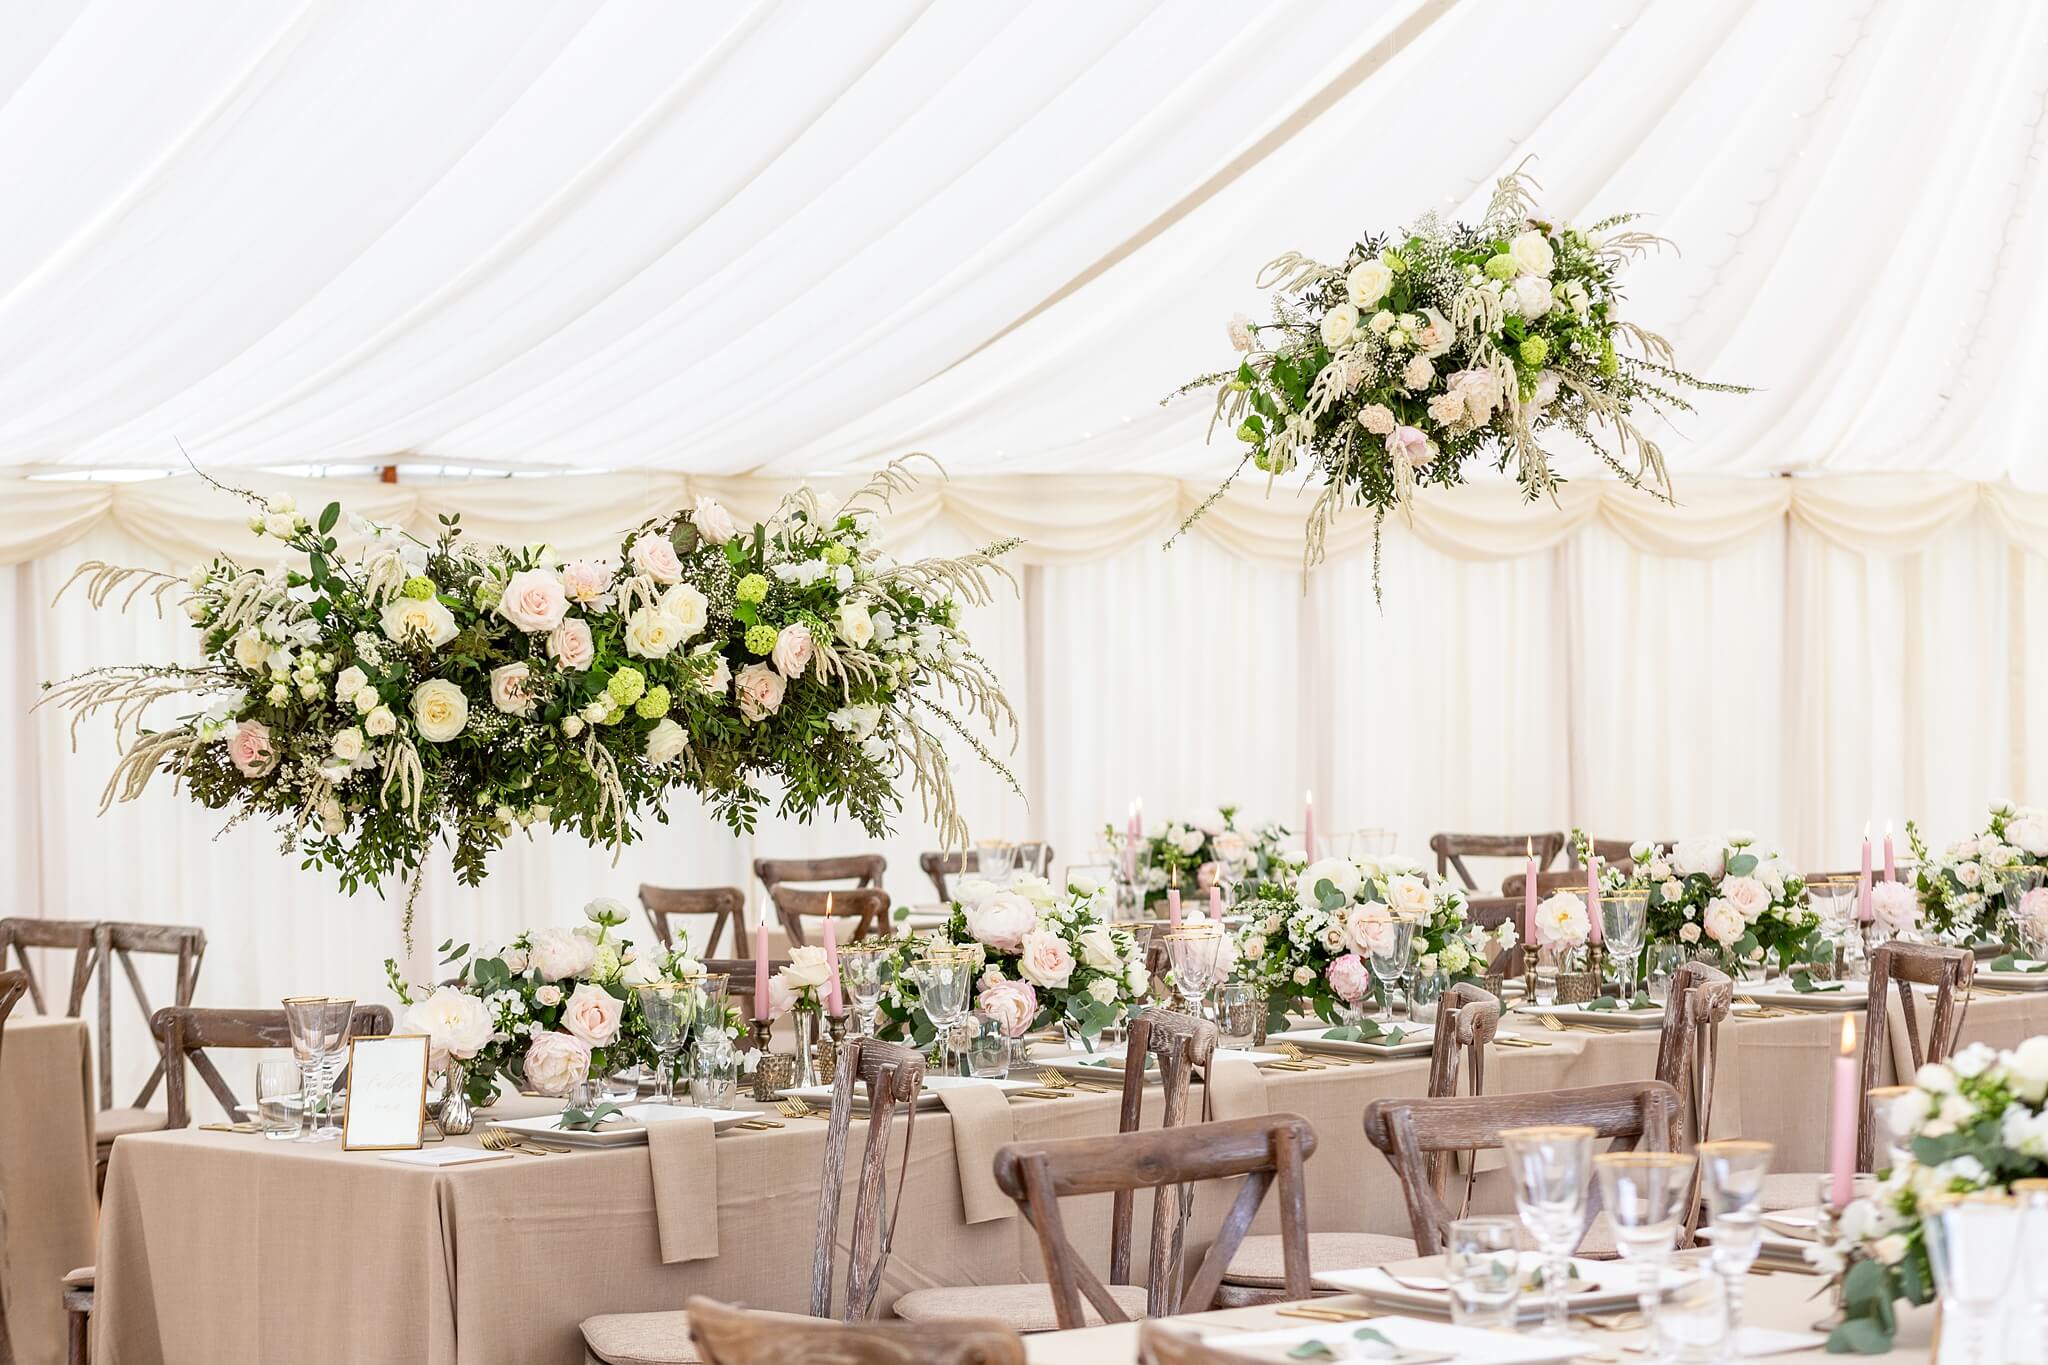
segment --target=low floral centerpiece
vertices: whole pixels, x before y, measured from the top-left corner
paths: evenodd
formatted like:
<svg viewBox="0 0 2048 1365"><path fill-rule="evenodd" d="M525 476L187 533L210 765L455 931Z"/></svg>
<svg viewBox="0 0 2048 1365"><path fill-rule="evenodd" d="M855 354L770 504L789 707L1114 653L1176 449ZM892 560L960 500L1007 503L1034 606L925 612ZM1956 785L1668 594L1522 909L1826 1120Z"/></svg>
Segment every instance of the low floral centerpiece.
<svg viewBox="0 0 2048 1365"><path fill-rule="evenodd" d="M1403 232L1367 234L1332 266L1289 251L1265 265L1256 283L1276 291L1273 322L1231 321L1230 341L1243 356L1234 368L1200 377L1177 392L1216 387L1215 416L1245 445L1242 462L1277 478L1307 462L1326 484L1308 519L1305 568L1322 560L1329 527L1347 502L1371 507L1377 528L1389 509L1409 507L1421 488L1462 484L1467 463L1481 456L1514 473L1528 498L1549 496L1557 482L1541 438L1558 429L1582 440L1623 480L1668 499L1670 484L1660 447L1640 422L1643 412L1693 411L1682 390L1747 391L1704 381L1677 368L1668 342L1622 317L1623 269L1662 240L1630 227L1636 215L1618 214L1581 227L1535 211L1532 180L1519 169L1499 181L1480 223L1467 225L1428 214ZM1230 480L1183 524L1183 530L1228 488Z"/></svg>
<svg viewBox="0 0 2048 1365"><path fill-rule="evenodd" d="M1670 847L1642 843L1631 849L1632 871L1610 866L1601 872L1602 891L1648 890L1648 913L1644 944L1675 943L1689 949L1712 950L1732 976L1774 960L1782 971L1809 957L1821 917L1806 903L1804 879L1778 854L1763 848L1748 832L1681 840Z"/></svg>
<svg viewBox="0 0 2048 1365"><path fill-rule="evenodd" d="M2001 803L1990 808L1985 828L1954 843L1937 858L1931 858L1918 826L1909 822L1906 831L1918 864L1915 879L1926 930L1945 942L1964 945L2017 938L2022 927L2032 932L2036 941L2048 940L2048 895L2037 895L2044 869L2048 869L2048 810Z"/></svg>
<svg viewBox="0 0 2048 1365"><path fill-rule="evenodd" d="M250 527L290 552L291 568L255 569L222 554L185 577L91 562L81 567L92 601L178 598L201 638L201 663L97 667L54 686L48 697L81 719L110 708L124 749L102 801L134 799L162 771L208 807L275 821L307 865L334 868L345 891L416 873L437 837L451 845L457 878L474 885L508 835L539 820L615 850L637 837L636 818L679 788L697 794L736 831L750 830L772 796L778 815L803 819L836 809L879 837L901 807L904 775L947 845L966 845L943 741L953 738L1008 775L970 726L1014 725L1007 700L960 628L961 603L986 601L1010 540L958 558L895 563L871 544L877 514L912 483L900 461L835 509L806 487L791 494L765 523L742 527L712 498L642 523L609 555L569 560L548 547L473 543L450 516L431 540L363 523L366 549L348 558L337 541L338 502L309 521L286 500L230 489L255 507ZM150 704L179 696L212 702L163 729L143 726Z"/></svg>
<svg viewBox="0 0 2048 1365"><path fill-rule="evenodd" d="M1288 882L1267 883L1245 908L1250 919L1238 936L1239 974L1265 990L1271 1027L1280 1028L1288 1014L1309 1013L1332 1025L1344 1022L1367 1002L1373 991L1368 962L1376 947L1384 952L1396 915L1413 922L1412 967L1419 976L1477 980L1494 953L1512 947L1516 937L1511 923L1492 931L1467 923L1464 891L1409 858L1331 857L1308 864Z"/></svg>
<svg viewBox="0 0 2048 1365"><path fill-rule="evenodd" d="M1210 886L1225 882L1236 885L1242 895L1284 874L1288 865L1280 843L1290 832L1283 825L1271 821L1241 830L1237 824L1238 807L1225 805L1187 820L1170 820L1152 827L1134 840L1130 831L1108 826L1105 838L1120 860L1127 857L1144 902L1162 901L1170 889L1190 898L1206 894Z"/></svg>
<svg viewBox="0 0 2048 1365"><path fill-rule="evenodd" d="M1892 1101L1887 1120L1905 1156L1880 1174L1874 1195L1850 1202L1840 1216L1841 1245L1815 1247L1807 1253L1823 1273L1840 1276L1845 1321L1833 1333L1828 1349L1880 1355L1890 1349L1896 1324L1894 1303L1926 1304L1935 1296L1924 1222L1931 1203L1984 1190L2008 1191L2016 1181L2048 1177L2048 1036L2035 1036L2004 1052L1979 1043L1961 1049L1945 1063L1922 1066L1910 1090Z"/></svg>
<svg viewBox="0 0 2048 1365"><path fill-rule="evenodd" d="M585 906L586 925L524 931L493 956L469 958L454 983L431 986L406 983L395 960L384 963L392 991L406 1008L400 1029L430 1036L432 1071L454 1075L473 1105L491 1102L501 1077L517 1090L564 1097L576 1082L656 1061L638 1005L635 986L683 979L703 970L688 954L686 939L675 950L642 952L615 932L627 919L627 907L613 898L598 898ZM468 957L468 946L440 945L443 966ZM738 1027L729 1014L726 1029Z"/></svg>
<svg viewBox="0 0 2048 1365"><path fill-rule="evenodd" d="M939 943L964 947L976 958L973 1008L996 1016L1012 1041L1038 1030L1057 1027L1079 1046L1092 1049L1103 1029L1124 1019L1145 997L1150 986L1144 956L1132 934L1109 923L1111 892L1088 879L1078 877L1062 891L1042 877L1020 875L1001 885L975 877L961 878L947 923L927 937L899 940L891 981L881 1003L878 1032L887 1039L909 1039L924 1047L934 1038L931 1024L918 1005L916 987L903 969L915 961L924 944Z"/></svg>

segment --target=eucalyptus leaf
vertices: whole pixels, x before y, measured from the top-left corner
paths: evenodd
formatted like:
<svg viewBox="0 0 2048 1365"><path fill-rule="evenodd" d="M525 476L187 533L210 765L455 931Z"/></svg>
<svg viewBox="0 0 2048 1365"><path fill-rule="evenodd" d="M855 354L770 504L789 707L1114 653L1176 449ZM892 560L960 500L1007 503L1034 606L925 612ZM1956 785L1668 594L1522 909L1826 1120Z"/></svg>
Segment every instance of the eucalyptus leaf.
<svg viewBox="0 0 2048 1365"><path fill-rule="evenodd" d="M325 535L333 530L339 519L341 511L340 503L336 501L326 505L319 517L317 527L320 534Z"/></svg>
<svg viewBox="0 0 2048 1365"><path fill-rule="evenodd" d="M1842 982L1823 983L1814 983L1810 971L1795 969L1791 976L1792 985L1795 992L1800 994L1839 992L1845 989Z"/></svg>
<svg viewBox="0 0 2048 1365"><path fill-rule="evenodd" d="M1309 1339L1298 1344L1287 1352L1289 1359L1302 1359L1335 1358L1335 1352L1327 1345L1319 1340Z"/></svg>
<svg viewBox="0 0 2048 1365"><path fill-rule="evenodd" d="M1852 1318L1838 1326L1831 1332L1826 1345L1827 1352L1835 1354L1849 1353L1871 1355L1882 1355L1890 1352L1893 1344L1892 1334L1886 1331L1881 1324L1871 1318Z"/></svg>
<svg viewBox="0 0 2048 1365"><path fill-rule="evenodd" d="M1602 995L1584 1003L1580 1007L1583 1011L1594 1012L1613 1011L1619 1009L1619 1002L1615 997L1608 995Z"/></svg>
<svg viewBox="0 0 2048 1365"><path fill-rule="evenodd" d="M1758 856L1751 853L1741 853L1727 859L1726 872L1731 876L1750 876L1758 867Z"/></svg>

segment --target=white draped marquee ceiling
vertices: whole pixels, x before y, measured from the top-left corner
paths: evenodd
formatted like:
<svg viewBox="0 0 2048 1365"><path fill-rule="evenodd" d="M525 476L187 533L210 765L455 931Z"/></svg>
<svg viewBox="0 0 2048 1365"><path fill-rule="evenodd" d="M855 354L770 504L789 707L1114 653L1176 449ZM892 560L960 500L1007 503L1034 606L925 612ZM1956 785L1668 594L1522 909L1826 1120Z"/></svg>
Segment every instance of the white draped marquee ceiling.
<svg viewBox="0 0 2048 1365"><path fill-rule="evenodd" d="M425 462L521 470L645 469L786 477L869 466L909 448L934 450L955 473L1215 474L1235 456L1203 445L1205 401L1156 402L1188 377L1227 362L1224 321L1262 306L1251 276L1280 249L1336 256L1359 230L1479 206L1495 176L1532 153L1549 209L1579 219L1635 208L1681 247L1635 269L1631 304L1695 369L1764 390L1710 404L1669 446L1679 471L1722 473L1926 470L2042 486L2029 394L2044 359L2041 146L2048 68L2048 8L2016 0L1959 7L1895 0L1538 3L1176 0L685 5L548 0L334 3L31 0L9 8L0 85L0 470L62 472L179 466L174 437L208 468Z"/></svg>

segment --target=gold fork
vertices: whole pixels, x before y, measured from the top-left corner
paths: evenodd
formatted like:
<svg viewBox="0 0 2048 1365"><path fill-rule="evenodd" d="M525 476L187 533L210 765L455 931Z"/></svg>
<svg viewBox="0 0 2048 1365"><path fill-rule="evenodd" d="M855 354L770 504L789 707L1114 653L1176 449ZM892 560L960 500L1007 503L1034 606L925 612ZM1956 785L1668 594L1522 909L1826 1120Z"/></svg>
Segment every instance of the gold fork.
<svg viewBox="0 0 2048 1365"><path fill-rule="evenodd" d="M807 1118L829 1119L829 1113L814 1108L801 1098L792 1096L780 1101L777 1107L787 1118Z"/></svg>
<svg viewBox="0 0 2048 1365"><path fill-rule="evenodd" d="M1551 1031L1565 1031L1565 1025L1553 1015L1544 1014L1535 1016L1540 1022L1542 1026Z"/></svg>
<svg viewBox="0 0 2048 1365"><path fill-rule="evenodd" d="M487 1129L479 1138L480 1145L486 1150L516 1155L543 1156L555 1154L548 1150L532 1148L499 1130Z"/></svg>
<svg viewBox="0 0 2048 1365"><path fill-rule="evenodd" d="M1293 1042L1280 1043L1281 1054L1290 1061L1311 1069L1320 1069L1328 1067L1350 1065L1348 1062L1321 1054L1311 1055Z"/></svg>
<svg viewBox="0 0 2048 1365"><path fill-rule="evenodd" d="M1112 1087L1078 1080L1056 1070L1045 1068L1038 1071L1037 1079L1044 1088L1065 1092L1116 1093L1121 1087Z"/></svg>

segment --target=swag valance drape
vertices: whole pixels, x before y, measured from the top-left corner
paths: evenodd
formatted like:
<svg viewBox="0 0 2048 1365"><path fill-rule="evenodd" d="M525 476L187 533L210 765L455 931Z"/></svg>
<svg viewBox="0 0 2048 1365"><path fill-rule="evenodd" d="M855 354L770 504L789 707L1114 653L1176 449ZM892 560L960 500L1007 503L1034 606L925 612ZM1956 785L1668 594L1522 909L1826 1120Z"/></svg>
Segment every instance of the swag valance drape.
<svg viewBox="0 0 2048 1365"><path fill-rule="evenodd" d="M1410 533L1434 550L1470 561L1510 559L1555 548L1588 524L1601 524L1643 554L1714 559L1788 516L1839 548L1866 553L1911 553L1982 508L2013 544L2048 546L2048 494L1943 474L1921 473L1784 478L1681 477L1675 506L1608 479L1567 483L1552 503L1529 504L1504 480L1425 492L1409 520L1389 519L1391 534ZM392 483L250 475L248 484L266 495L291 494L303 508L338 499L349 513L430 535L441 515L458 513L470 534L514 544L544 539L570 554L599 548L639 521L709 493L746 521L765 515L794 482L768 479L699 477L651 472ZM895 504L884 533L901 544L942 519L976 541L1019 536L1026 542L1015 558L1025 564L1074 565L1104 558L1137 544L1162 542L1212 489L1205 483L1150 476L1020 475L925 481ZM191 476L125 483L0 479L0 564L24 563L52 553L106 522L131 535L173 568L222 550L259 558L266 548L246 533L247 506ZM1247 479L1207 513L1191 532L1254 564L1289 567L1300 563L1303 518L1314 494L1289 479L1266 494L1261 480ZM1340 520L1329 541L1332 559L1370 547L1371 517L1355 511ZM830 482L841 493L856 485L847 478Z"/></svg>

